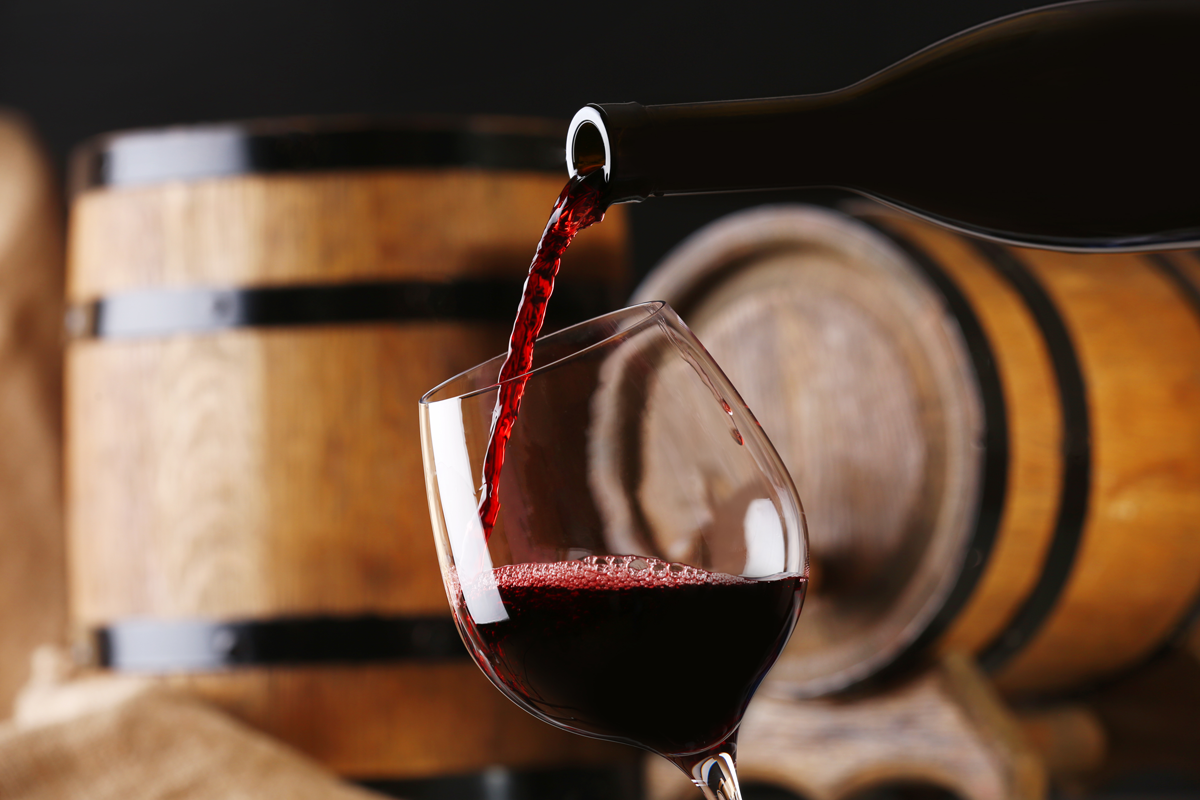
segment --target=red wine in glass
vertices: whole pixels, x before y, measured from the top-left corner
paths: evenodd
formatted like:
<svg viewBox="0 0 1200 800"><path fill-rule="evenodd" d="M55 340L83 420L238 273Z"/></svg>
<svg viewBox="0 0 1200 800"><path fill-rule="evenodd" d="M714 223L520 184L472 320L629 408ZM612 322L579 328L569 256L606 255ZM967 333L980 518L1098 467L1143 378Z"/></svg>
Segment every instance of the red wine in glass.
<svg viewBox="0 0 1200 800"><path fill-rule="evenodd" d="M751 580L650 558L626 557L591 557L568 562L519 564L497 568L491 576L504 603L508 619L476 625L465 602L458 602L454 610L475 654L512 698L567 730L637 745L673 759L710 751L730 741L754 692L786 642L803 602L805 579L794 573L767 580ZM703 664L697 665L697 643L718 639L723 645L704 652Z"/></svg>
<svg viewBox="0 0 1200 800"><path fill-rule="evenodd" d="M751 697L791 635L802 604L808 569L803 514L788 473L759 425L712 358L668 306L652 303L621 310L536 340L532 369L497 383L503 355L429 391L420 404L422 448L431 513L443 577L461 634L477 664L509 698L550 724L582 734L636 745L663 755L684 770L711 800L740 800L734 763L738 726ZM481 516L478 477L495 452L496 406L519 395L522 413L512 416L501 478L502 504L487 529Z"/></svg>

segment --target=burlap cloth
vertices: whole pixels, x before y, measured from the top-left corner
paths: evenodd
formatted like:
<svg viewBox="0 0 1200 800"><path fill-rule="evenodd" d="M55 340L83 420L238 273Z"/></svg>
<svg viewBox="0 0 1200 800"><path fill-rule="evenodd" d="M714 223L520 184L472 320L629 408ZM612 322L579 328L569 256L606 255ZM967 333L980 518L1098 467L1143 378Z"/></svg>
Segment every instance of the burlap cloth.
<svg viewBox="0 0 1200 800"><path fill-rule="evenodd" d="M0 719L7 718L14 695L27 680L30 654L37 645L66 641L66 588L61 483L61 384L62 380L63 212L55 188L57 181L30 128L19 116L0 109Z"/></svg>
<svg viewBox="0 0 1200 800"><path fill-rule="evenodd" d="M265 798L294 798L298 800L378 800L379 795L347 785L299 754L194 699L165 690L149 682L132 678L99 676L80 678L72 677L64 655L45 648L36 654L32 680L17 699L15 718L0 724L0 800L175 800L261 800Z"/></svg>

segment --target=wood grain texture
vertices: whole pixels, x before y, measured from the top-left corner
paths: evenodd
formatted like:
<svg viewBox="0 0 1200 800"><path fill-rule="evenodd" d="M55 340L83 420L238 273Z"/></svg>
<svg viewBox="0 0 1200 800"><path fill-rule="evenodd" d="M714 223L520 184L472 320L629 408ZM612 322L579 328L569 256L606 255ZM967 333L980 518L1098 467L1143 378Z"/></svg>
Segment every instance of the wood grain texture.
<svg viewBox="0 0 1200 800"><path fill-rule="evenodd" d="M1017 693L1055 691L1093 681L1145 659L1176 627L1200 590L1200 436L1200 319L1176 285L1146 259L1135 255L1094 255L1085 257L1042 251L1018 251L1059 307L1073 340L1085 378L1090 417L1093 470L1086 527L1071 576L1053 612L1034 640L997 677L1004 690Z"/></svg>
<svg viewBox="0 0 1200 800"><path fill-rule="evenodd" d="M68 418L73 421L68 446L75 620L88 626L132 616L250 618L283 614L373 612L403 614L448 613L430 530L417 432L417 398L440 380L493 355L504 336L503 325L440 323L233 332L220 335L123 342L94 341L72 345L68 361Z"/></svg>
<svg viewBox="0 0 1200 800"><path fill-rule="evenodd" d="M986 680L966 657L950 654L941 664L885 691L850 702L831 700L792 701L758 698L751 705L739 732L738 772L741 783L767 783L795 792L810 800L842 800L865 790L900 782L939 786L969 800L1036 800L1047 795L1046 774L1036 753L1029 748L1013 715L1003 706ZM648 764L648 800L687 800L696 790L674 766L656 761Z"/></svg>
<svg viewBox="0 0 1200 800"><path fill-rule="evenodd" d="M61 487L61 421L63 234L54 177L29 128L19 118L0 111L0 443L0 649L0 720L8 716L13 698L29 674L30 654L36 646L66 641L66 592Z"/></svg>
<svg viewBox="0 0 1200 800"><path fill-rule="evenodd" d="M504 350L508 331L505 324L426 321L239 330L145 339L74 341L67 355L68 495L73 623L79 631L128 618L268 619L293 614L449 615L430 530L418 434L417 400L432 386ZM237 177L86 193L75 200L71 224L69 299L78 303L133 289L196 286L262 286L378 280L522 277L563 179L553 175L447 169ZM385 778L468 772L493 764L563 765L631 756L538 723L496 691L470 662L256 669L169 678L348 775ZM625 278L623 209L615 208L604 224L580 236L564 263L562 283L583 279L620 287Z"/></svg>
<svg viewBox="0 0 1200 800"><path fill-rule="evenodd" d="M967 241L957 235L896 213L881 217L888 229L898 231L932 255L967 297L991 344L1001 382L1009 432L1006 500L995 542L979 584L938 644L939 649L979 652L997 638L1040 578L1045 555L1053 537L1062 483L1062 425L1058 387L1043 338L1027 306L1008 282L995 271Z"/></svg>
<svg viewBox="0 0 1200 800"><path fill-rule="evenodd" d="M392 279L447 280L468 277L512 277L523 273L564 179L554 174L445 169L337 172L300 175L240 176L222 179L89 191L74 199L71 217L68 300L81 303L107 294L136 289L203 285L243 287ZM608 212L605 223L581 233L572 247L562 277L623 281L623 249L627 234L624 210L619 205Z"/></svg>

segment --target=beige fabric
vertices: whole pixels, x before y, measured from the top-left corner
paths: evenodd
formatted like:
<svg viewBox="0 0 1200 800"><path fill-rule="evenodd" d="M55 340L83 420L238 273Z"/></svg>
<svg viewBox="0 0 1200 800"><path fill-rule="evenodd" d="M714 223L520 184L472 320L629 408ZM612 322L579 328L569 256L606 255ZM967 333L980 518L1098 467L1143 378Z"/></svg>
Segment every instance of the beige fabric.
<svg viewBox="0 0 1200 800"><path fill-rule="evenodd" d="M74 720L86 715L115 707L154 687L152 679L137 675L110 673L97 670L89 671L79 668L63 649L44 646L33 652L30 681L16 697L13 719L17 727L26 730Z"/></svg>
<svg viewBox="0 0 1200 800"><path fill-rule="evenodd" d="M39 644L64 641L66 604L63 528L60 484L61 456L62 290L63 272L62 211L53 188L57 182L33 140L30 130L16 117L0 110L0 720L8 716L14 694L26 680L30 651Z"/></svg>
<svg viewBox="0 0 1200 800"><path fill-rule="evenodd" d="M39 652L34 680L20 698L16 718L0 725L0 797L4 800L252 800L283 798L290 800L376 800L378 795L345 784L304 757L197 701L136 679L97 676L58 684L65 674L63 657Z"/></svg>

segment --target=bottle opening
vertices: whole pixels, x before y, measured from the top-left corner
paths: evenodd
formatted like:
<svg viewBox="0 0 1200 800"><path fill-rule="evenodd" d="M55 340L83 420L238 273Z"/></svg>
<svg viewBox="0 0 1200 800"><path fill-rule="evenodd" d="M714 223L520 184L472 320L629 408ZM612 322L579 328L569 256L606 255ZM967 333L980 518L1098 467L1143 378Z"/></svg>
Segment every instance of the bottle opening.
<svg viewBox="0 0 1200 800"><path fill-rule="evenodd" d="M576 174L584 174L598 168L604 167L606 163L606 155L604 139L599 129L593 124L589 122L583 122L576 129L571 148L572 165Z"/></svg>

